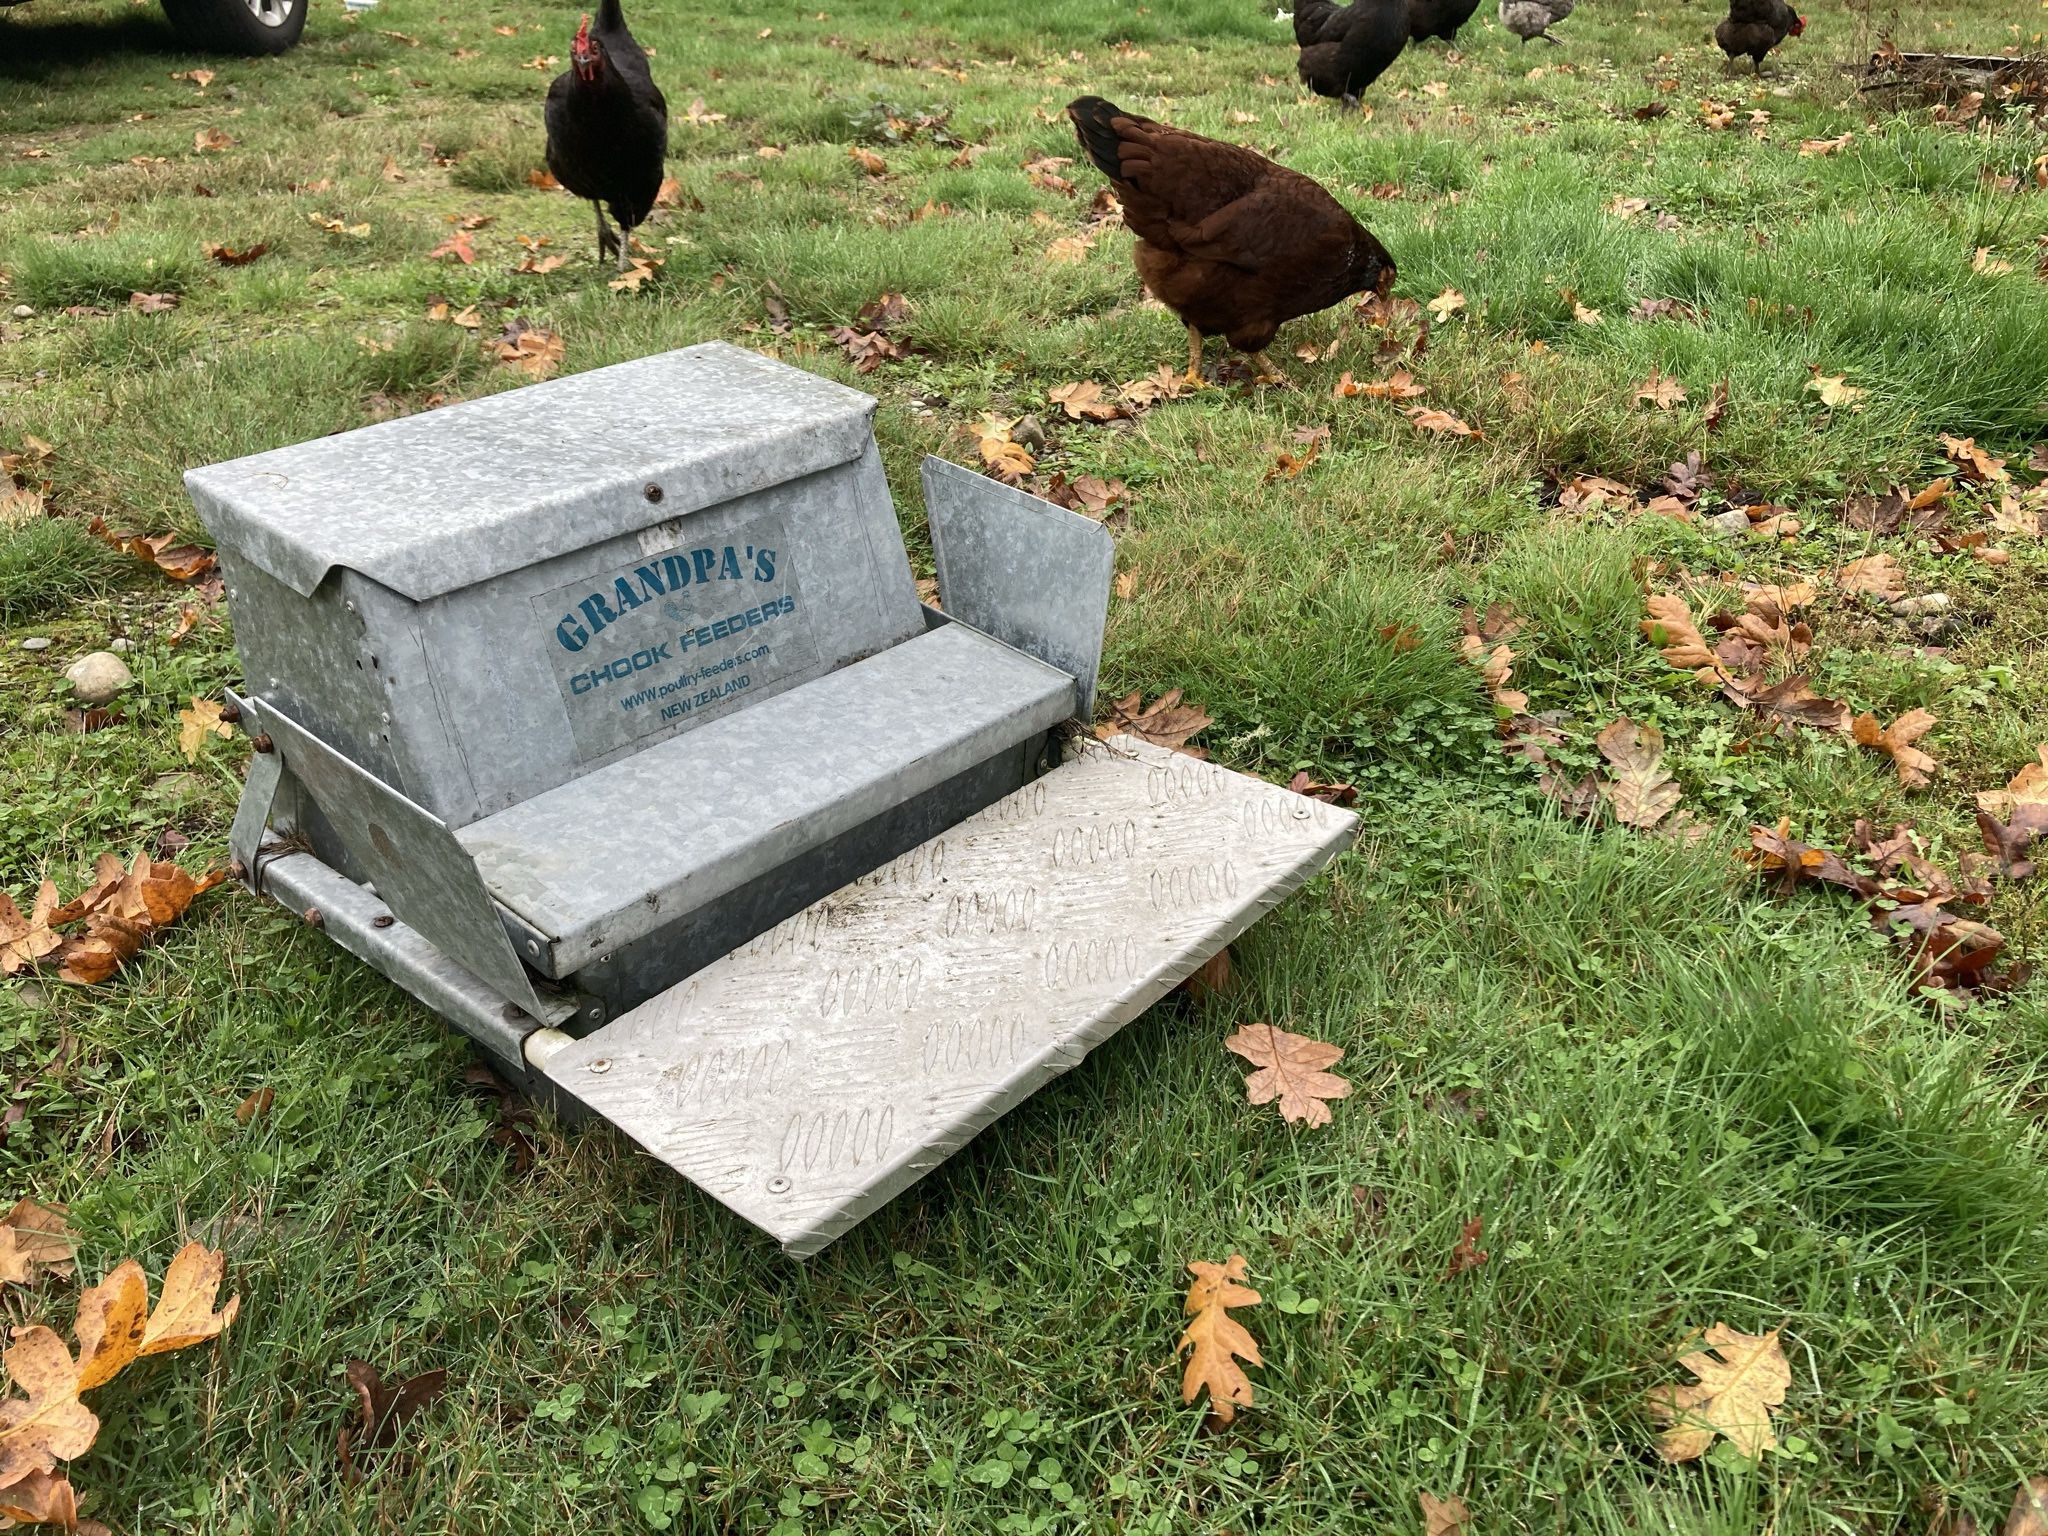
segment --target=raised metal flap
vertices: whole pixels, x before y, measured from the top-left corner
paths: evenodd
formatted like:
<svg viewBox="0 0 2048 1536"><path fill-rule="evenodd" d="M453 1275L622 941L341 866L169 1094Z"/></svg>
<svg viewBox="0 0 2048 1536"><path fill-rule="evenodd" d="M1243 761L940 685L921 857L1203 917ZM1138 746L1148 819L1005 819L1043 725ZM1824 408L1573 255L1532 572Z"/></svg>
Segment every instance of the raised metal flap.
<svg viewBox="0 0 2048 1536"><path fill-rule="evenodd" d="M1084 745L1076 759L819 902L666 992L552 1056L544 1067L553 1082L800 1257L821 1249L1144 1010L1308 878L1356 835L1353 814L1182 755L1122 737Z"/></svg>
<svg viewBox="0 0 2048 1536"><path fill-rule="evenodd" d="M1077 685L1077 718L1091 718L1114 564L1114 539L1099 523L949 462L927 456L921 476L944 612L1075 677Z"/></svg>
<svg viewBox="0 0 2048 1536"><path fill-rule="evenodd" d="M272 704L258 697L247 702L283 760L283 768L321 809L371 876L378 895L398 916L450 958L538 1020L550 1016L508 940L501 919L472 860L443 822L324 744Z"/></svg>
<svg viewBox="0 0 2048 1536"><path fill-rule="evenodd" d="M346 566L417 602L857 458L871 436L872 397L727 343L706 343L191 471L185 487L213 538L303 595L311 595L331 569Z"/></svg>

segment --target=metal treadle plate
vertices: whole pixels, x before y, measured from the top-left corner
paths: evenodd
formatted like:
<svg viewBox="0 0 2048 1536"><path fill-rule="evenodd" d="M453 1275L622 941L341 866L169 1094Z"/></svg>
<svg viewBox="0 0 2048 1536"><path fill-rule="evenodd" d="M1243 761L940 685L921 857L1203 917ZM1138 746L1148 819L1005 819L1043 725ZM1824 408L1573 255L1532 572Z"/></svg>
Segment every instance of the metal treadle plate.
<svg viewBox="0 0 2048 1536"><path fill-rule="evenodd" d="M1072 761L811 907L557 1054L544 1067L552 1081L801 1258L823 1248L1138 1015L1304 882L1355 836L1356 816L1284 789L1125 737L1085 745Z"/></svg>

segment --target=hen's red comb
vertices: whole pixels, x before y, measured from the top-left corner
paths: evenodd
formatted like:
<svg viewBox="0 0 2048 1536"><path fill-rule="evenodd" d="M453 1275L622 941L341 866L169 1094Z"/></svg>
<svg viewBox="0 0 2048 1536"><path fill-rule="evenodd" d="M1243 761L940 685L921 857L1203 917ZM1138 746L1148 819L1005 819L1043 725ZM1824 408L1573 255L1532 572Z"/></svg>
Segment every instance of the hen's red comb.
<svg viewBox="0 0 2048 1536"><path fill-rule="evenodd" d="M587 47L591 20L590 16L586 13L581 18L579 29L574 40L575 44L580 47Z"/></svg>

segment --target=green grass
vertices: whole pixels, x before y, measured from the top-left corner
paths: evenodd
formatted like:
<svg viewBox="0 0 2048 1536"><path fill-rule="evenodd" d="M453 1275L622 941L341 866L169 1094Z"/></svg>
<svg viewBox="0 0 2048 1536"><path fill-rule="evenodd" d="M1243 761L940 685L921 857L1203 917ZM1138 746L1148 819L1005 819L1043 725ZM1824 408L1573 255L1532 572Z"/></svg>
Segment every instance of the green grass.
<svg viewBox="0 0 2048 1536"><path fill-rule="evenodd" d="M1216 718L1203 742L1233 768L1357 784L1360 846L1240 944L1227 991L1164 1004L816 1260L800 1267L606 1129L542 1123L524 1176L491 1141L497 1107L463 1093L464 1046L423 1010L285 913L220 892L104 989L16 979L0 987L0 1073L26 1111L0 1144L0 1194L70 1202L89 1277L134 1253L155 1273L190 1236L225 1246L243 1314L217 1353L153 1362L96 1395L106 1428L73 1472L94 1516L131 1531L1290 1532L1420 1530L1417 1491L1465 1496L1482 1532L1922 1533L1939 1506L1995 1529L2020 1475L2048 1471L2048 1010L2041 984L1967 1012L1916 1002L1863 914L1824 894L1777 903L1729 855L1754 819L1840 846L1856 819L1916 821L1946 863L1976 845L1971 797L2011 776L2048 732L2048 554L2019 538L2000 567L1847 528L1842 497L1942 473L1939 433L1969 434L2018 462L2048 431L2048 291L2033 276L2048 194L2024 189L2048 136L2016 110L1960 132L1842 72L1877 45L1869 8L1829 2L1761 82L1722 72L1707 6L1581 8L1561 50L1515 48L1490 20L1404 57L1370 94L1370 121L1295 95L1284 29L1255 4L846 0L773 14L637 0L632 17L673 105L677 206L645 233L667 264L644 293L612 293L591 259L588 209L535 188L543 54L564 55L574 15L525 0L446 14L403 0L354 19L323 3L300 50L272 62L199 59L111 0L38 0L0 20L0 452L40 437L51 517L0 537L0 880L16 897L177 832L191 862L222 857L246 742L178 754L176 710L242 680L224 612L171 645L191 594L90 540L86 520L197 537L183 469L519 383L483 346L515 316L560 332L575 370L721 336L877 393L884 462L924 575L916 464L929 451L972 462L975 420L1038 414L1048 470L1126 482L1104 691L1184 689ZM1058 108L1084 90L1273 152L1336 188L1397 256L1402 296L1466 295L1413 371L1481 440L1429 439L1385 403L1330 397L1338 374L1373 375L1375 333L1334 311L1282 333L1293 391L1226 384L1106 428L1061 420L1049 388L1130 380L1182 355L1173 317L1142 305L1120 229L1071 265L1043 253L1082 228L1097 179L1079 165L1073 199L1029 182L1023 163L1073 151ZM1787 579L1883 549L1953 604L1940 635L1830 593L1813 609L1815 686L1885 715L1931 707L1941 775L1921 792L1845 740L1765 735L1663 665L1636 630L1646 579ZM1657 726L1707 839L1693 847L1560 821L1457 648L1460 607L1502 600L1522 615L1515 685L1567 720L1559 770L1587 772L1597 728L1622 713ZM1793 1374L1775 1455L1664 1466L1642 1400L1713 1322L1782 1330ZM1183 1264L1235 1252L1259 1286L1257 1404L1222 1432L1177 1400ZM1769 496L1805 524L1782 546L1556 504L1546 488L1592 473L1643 487L1693 449L1716 477L1707 509ZM1357 1092L1315 1133L1246 1106L1225 1033L1262 1018L1339 1043ZM452 1387L366 1485L344 1486L333 1460L352 1356L402 1374L445 1366ZM1900 47L1968 52L2039 44L2040 16L1993 0L1941 0L1898 21ZM62 667L119 635L138 679L116 724L69 729ZM884 291L908 295L910 359L857 377L826 334ZM1986 914L2030 957L2048 940L2038 887L2010 886ZM70 1321L62 1286L0 1296L5 1323ZM1702 98L1771 114L1762 137L1700 127ZM426 256L467 215L486 215L473 267ZM1458 1231L1477 1216L1489 1262L1446 1283ZM1857 410L1826 411L1805 385L1819 372L1867 390ZM519 234L571 259L549 275L517 274ZM1298 478L1268 475L1314 426L1329 436ZM1633 402L1653 370L1689 395L1668 413ZM478 334L427 318L434 302L479 306ZM212 264L206 241L270 249L245 268ZM1694 318L1630 319L1646 298L1683 300ZM132 312L130 292L179 292L175 312ZM265 1085L275 1109L243 1127L234 1106ZM1983 526L1982 497L1963 490L1951 521Z"/></svg>

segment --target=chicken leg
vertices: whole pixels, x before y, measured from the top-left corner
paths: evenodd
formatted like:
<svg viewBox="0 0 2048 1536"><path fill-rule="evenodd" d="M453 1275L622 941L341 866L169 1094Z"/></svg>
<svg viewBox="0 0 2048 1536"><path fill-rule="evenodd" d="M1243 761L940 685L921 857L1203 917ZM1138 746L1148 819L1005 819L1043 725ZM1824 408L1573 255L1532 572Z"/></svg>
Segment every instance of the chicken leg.
<svg viewBox="0 0 2048 1536"><path fill-rule="evenodd" d="M1291 380L1270 358L1263 349L1250 354L1251 359L1257 368L1257 383L1287 387L1291 386Z"/></svg>
<svg viewBox="0 0 2048 1536"><path fill-rule="evenodd" d="M605 218L602 204L593 199L593 207L596 217L598 248L598 258L601 262L607 255L624 251L621 239L612 231Z"/></svg>
<svg viewBox="0 0 2048 1536"><path fill-rule="evenodd" d="M1199 389L1205 387L1202 369L1203 336L1200 330L1192 326L1188 326L1189 357L1188 366L1183 382L1190 388Z"/></svg>

